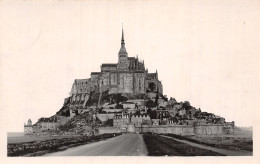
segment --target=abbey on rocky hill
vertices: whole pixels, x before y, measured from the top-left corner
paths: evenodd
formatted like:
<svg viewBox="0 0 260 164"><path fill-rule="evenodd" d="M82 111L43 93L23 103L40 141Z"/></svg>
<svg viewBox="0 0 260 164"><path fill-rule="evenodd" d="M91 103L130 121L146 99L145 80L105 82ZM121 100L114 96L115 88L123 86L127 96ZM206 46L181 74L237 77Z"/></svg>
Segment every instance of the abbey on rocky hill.
<svg viewBox="0 0 260 164"><path fill-rule="evenodd" d="M161 82L158 78L157 70L155 73L148 73L148 69L145 68L144 61L139 61L138 57L129 57L125 47L124 36L123 28L122 31L121 47L118 54L118 63L106 63L101 65L101 72L91 72L91 78L85 79L75 79L70 94L72 101L81 101L86 103L88 99L91 92L99 93L106 91L110 94L114 93L118 93L143 94L150 91L155 92L163 93L163 87Z"/></svg>
<svg viewBox="0 0 260 164"><path fill-rule="evenodd" d="M173 98L168 99L166 95L163 95L162 83L159 81L157 72L149 74L144 65L144 61L139 61L138 57L136 58L128 56L125 46L123 29L122 31L121 47L118 54L118 63L110 64L101 64L101 72L92 72L90 79L76 79L73 84L69 97L65 98L62 108L54 115L49 118L40 118L33 126L30 119L24 126L24 131L26 135L64 134L82 134L86 135L110 133L135 132L146 133L146 132L159 133L169 133L181 135L194 135L229 134L234 133L235 122L226 122L224 118L211 113L204 112L190 105L189 101L178 102Z"/></svg>

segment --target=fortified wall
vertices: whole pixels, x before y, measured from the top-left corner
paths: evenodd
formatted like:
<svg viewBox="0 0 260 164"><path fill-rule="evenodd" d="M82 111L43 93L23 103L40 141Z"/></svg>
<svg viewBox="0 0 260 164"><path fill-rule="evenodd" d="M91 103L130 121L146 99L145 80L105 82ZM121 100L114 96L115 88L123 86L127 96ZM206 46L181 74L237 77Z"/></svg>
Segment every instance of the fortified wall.
<svg viewBox="0 0 260 164"><path fill-rule="evenodd" d="M194 133L198 135L210 135L223 134L227 133L224 130L224 125L222 124L217 124L215 125L195 125L194 128Z"/></svg>
<svg viewBox="0 0 260 164"><path fill-rule="evenodd" d="M99 127L98 132L99 134L103 134L116 133L122 133L121 129L117 127Z"/></svg>
<svg viewBox="0 0 260 164"><path fill-rule="evenodd" d="M165 133L180 135L184 136L197 135L209 135L226 134L230 132L228 131L226 131L226 129L224 125L222 124L206 124L204 125L147 125L135 126L134 131L140 133L154 133L167 134ZM99 130L100 134L111 133L120 133L124 132L119 129L121 128L111 127L108 127L104 128L99 128ZM127 132L134 132L131 127L131 129L127 129Z"/></svg>
<svg viewBox="0 0 260 164"><path fill-rule="evenodd" d="M184 125L186 126L180 125L173 125L175 126L169 125L150 125L152 126L146 125L142 125L144 126L136 127L135 128L136 132L145 133L149 132L154 133L162 133L160 134L168 133L180 135L194 135L194 128L191 124L190 126Z"/></svg>

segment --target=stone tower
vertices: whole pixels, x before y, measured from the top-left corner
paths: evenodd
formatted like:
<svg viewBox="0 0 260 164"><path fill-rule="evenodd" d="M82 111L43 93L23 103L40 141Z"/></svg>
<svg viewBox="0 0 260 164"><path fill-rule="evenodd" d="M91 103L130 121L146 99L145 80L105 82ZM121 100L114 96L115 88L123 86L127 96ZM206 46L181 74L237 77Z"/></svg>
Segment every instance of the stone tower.
<svg viewBox="0 0 260 164"><path fill-rule="evenodd" d="M32 122L30 118L27 123L28 126L31 126L32 124Z"/></svg>
<svg viewBox="0 0 260 164"><path fill-rule="evenodd" d="M121 43L121 47L118 54L118 70L124 71L128 71L129 66L128 55L128 54L125 47L124 36L124 32L122 28L122 34Z"/></svg>

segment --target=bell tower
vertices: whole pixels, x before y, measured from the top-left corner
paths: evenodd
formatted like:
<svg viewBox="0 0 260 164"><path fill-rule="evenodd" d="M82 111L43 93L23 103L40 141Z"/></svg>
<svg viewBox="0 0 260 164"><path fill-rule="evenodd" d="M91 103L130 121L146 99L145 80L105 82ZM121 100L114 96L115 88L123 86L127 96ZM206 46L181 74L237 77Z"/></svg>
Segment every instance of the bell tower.
<svg viewBox="0 0 260 164"><path fill-rule="evenodd" d="M121 70L125 70L123 71L129 70L129 65L128 54L125 47L124 36L124 32L122 27L122 34L121 43L121 47L118 54L118 69Z"/></svg>

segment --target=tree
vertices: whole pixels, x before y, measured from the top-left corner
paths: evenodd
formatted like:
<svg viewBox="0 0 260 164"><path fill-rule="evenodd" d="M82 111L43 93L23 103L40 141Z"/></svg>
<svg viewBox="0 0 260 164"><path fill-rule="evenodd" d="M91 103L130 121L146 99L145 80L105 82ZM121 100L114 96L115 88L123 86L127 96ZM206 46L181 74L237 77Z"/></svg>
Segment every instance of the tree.
<svg viewBox="0 0 260 164"><path fill-rule="evenodd" d="M158 102L159 96L157 92L155 100L155 104L158 108Z"/></svg>
<svg viewBox="0 0 260 164"><path fill-rule="evenodd" d="M184 101L183 106L183 107L187 110L191 108L190 103L188 101Z"/></svg>
<svg viewBox="0 0 260 164"><path fill-rule="evenodd" d="M150 113L153 111L149 108L147 111L147 112L150 116Z"/></svg>
<svg viewBox="0 0 260 164"><path fill-rule="evenodd" d="M155 107L156 105L152 100L148 100L145 105L146 107L151 108Z"/></svg>
<svg viewBox="0 0 260 164"><path fill-rule="evenodd" d="M135 112L136 115L140 115L141 114L139 110Z"/></svg>
<svg viewBox="0 0 260 164"><path fill-rule="evenodd" d="M114 107L117 109L123 109L123 105L121 104L119 104Z"/></svg>
<svg viewBox="0 0 260 164"><path fill-rule="evenodd" d="M71 116L70 115L70 110L68 110L70 109L66 110L65 115L67 117Z"/></svg>
<svg viewBox="0 0 260 164"><path fill-rule="evenodd" d="M150 114L150 118L153 119L157 119L157 115L156 110L152 110Z"/></svg>
<svg viewBox="0 0 260 164"><path fill-rule="evenodd" d="M119 103L122 102L126 101L128 99L120 94L117 94L113 96L113 98L115 101L117 105L118 107L119 105Z"/></svg>
<svg viewBox="0 0 260 164"><path fill-rule="evenodd" d="M98 108L98 112L100 113L103 112L103 108L102 106L99 110Z"/></svg>
<svg viewBox="0 0 260 164"><path fill-rule="evenodd" d="M153 82L150 82L148 86L151 91L154 91L156 86L155 85Z"/></svg>
<svg viewBox="0 0 260 164"><path fill-rule="evenodd" d="M77 108L75 111L75 115L78 115L79 114Z"/></svg>
<svg viewBox="0 0 260 164"><path fill-rule="evenodd" d="M170 98L170 102L173 104L177 103L176 99L171 97Z"/></svg>
<svg viewBox="0 0 260 164"><path fill-rule="evenodd" d="M177 117L173 117L172 120L174 123L178 123L178 118Z"/></svg>

